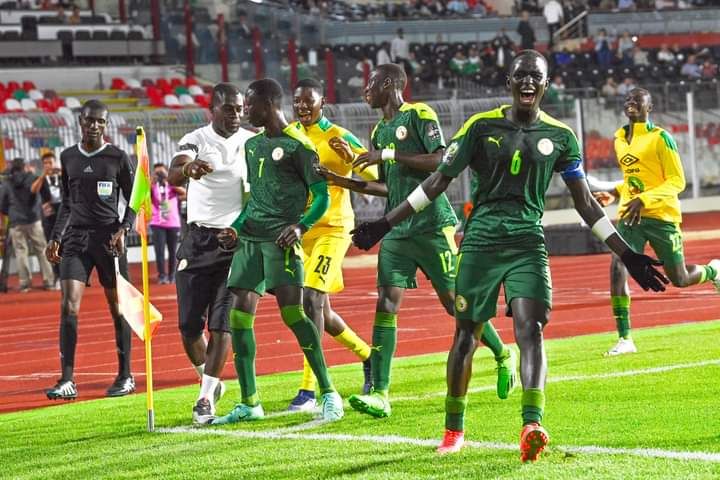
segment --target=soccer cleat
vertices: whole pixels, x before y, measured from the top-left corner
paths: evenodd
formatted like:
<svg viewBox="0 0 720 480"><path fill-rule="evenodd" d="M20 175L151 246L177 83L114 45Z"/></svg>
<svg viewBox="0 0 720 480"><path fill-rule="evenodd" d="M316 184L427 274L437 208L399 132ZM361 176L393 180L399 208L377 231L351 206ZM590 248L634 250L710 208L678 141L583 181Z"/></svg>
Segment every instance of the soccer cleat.
<svg viewBox="0 0 720 480"><path fill-rule="evenodd" d="M135 384L133 376L127 377L122 377L118 376L110 387L107 389L106 394L107 397L119 397L127 395L135 391Z"/></svg>
<svg viewBox="0 0 720 480"><path fill-rule="evenodd" d="M299 412L305 412L312 411L316 410L317 406L315 395L314 391L300 389L297 395L291 402L288 408L288 411Z"/></svg>
<svg viewBox="0 0 720 480"><path fill-rule="evenodd" d="M369 394L372 390L373 385L372 380L371 359L369 358L362 362L363 367L364 381L362 392L365 395Z"/></svg>
<svg viewBox="0 0 720 480"><path fill-rule="evenodd" d="M710 279L714 286L717 292L720 293L720 259L712 259L708 265L713 268L716 272L716 278Z"/></svg>
<svg viewBox="0 0 720 480"><path fill-rule="evenodd" d="M249 406L238 402L228 415L217 417L210 421L209 423L213 425L222 425L248 421L254 421L262 419L265 416L263 408L261 404L254 406Z"/></svg>
<svg viewBox="0 0 720 480"><path fill-rule="evenodd" d="M464 431L457 431L449 429L446 429L443 439L441 443L437 448L436 452L441 455L458 452L462 448L464 444Z"/></svg>
<svg viewBox="0 0 720 480"><path fill-rule="evenodd" d="M370 415L377 418L384 418L389 417L391 413L391 409L389 401L385 396L378 392L372 392L367 395L353 395L349 397L349 402L354 410Z"/></svg>
<svg viewBox="0 0 720 480"><path fill-rule="evenodd" d="M549 435L545 429L538 423L529 423L524 426L521 432L520 440L521 462L536 462L540 454L549 442Z"/></svg>
<svg viewBox="0 0 720 480"><path fill-rule="evenodd" d="M220 400L224 395L226 391L226 387L224 383L220 380L214 390L213 395L213 405L216 406Z"/></svg>
<svg viewBox="0 0 720 480"><path fill-rule="evenodd" d="M206 425L212 423L215 417L214 413L214 409L210 402L207 398L199 398L193 408L192 416L193 420L193 424L198 425Z"/></svg>
<svg viewBox="0 0 720 480"><path fill-rule="evenodd" d="M497 388L496 386L497 396L501 399L507 399L509 395L514 389L517 383L517 358L514 350L510 348L509 350L510 354L508 358L502 360L497 362L496 373L497 371Z"/></svg>
<svg viewBox="0 0 720 480"><path fill-rule="evenodd" d="M620 338L614 347L605 353L605 356L614 356L631 353L636 353L637 349L632 339L630 338Z"/></svg>
<svg viewBox="0 0 720 480"><path fill-rule="evenodd" d="M73 381L69 380L64 381L60 379L52 388L44 390L48 399L53 400L72 400L77 398L77 390L76 385Z"/></svg>
<svg viewBox="0 0 720 480"><path fill-rule="evenodd" d="M340 420L344 415L343 401L339 394L335 391L322 394L320 401L322 419L330 422Z"/></svg>

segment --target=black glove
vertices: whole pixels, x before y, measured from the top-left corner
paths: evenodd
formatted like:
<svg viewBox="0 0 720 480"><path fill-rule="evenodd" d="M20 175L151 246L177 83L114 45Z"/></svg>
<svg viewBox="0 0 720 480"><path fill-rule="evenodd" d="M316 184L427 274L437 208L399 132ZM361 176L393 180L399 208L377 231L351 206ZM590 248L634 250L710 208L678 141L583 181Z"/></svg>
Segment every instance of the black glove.
<svg viewBox="0 0 720 480"><path fill-rule="evenodd" d="M646 291L651 290L656 291L665 291L664 284L668 284L669 280L659 271L653 267L662 265L663 263L643 254L636 253L629 248L621 255L621 260L630 274L641 287Z"/></svg>
<svg viewBox="0 0 720 480"><path fill-rule="evenodd" d="M363 250L368 250L374 246L379 241L391 230L391 226L385 217L384 217L372 222L364 222L351 231L353 243L359 248Z"/></svg>

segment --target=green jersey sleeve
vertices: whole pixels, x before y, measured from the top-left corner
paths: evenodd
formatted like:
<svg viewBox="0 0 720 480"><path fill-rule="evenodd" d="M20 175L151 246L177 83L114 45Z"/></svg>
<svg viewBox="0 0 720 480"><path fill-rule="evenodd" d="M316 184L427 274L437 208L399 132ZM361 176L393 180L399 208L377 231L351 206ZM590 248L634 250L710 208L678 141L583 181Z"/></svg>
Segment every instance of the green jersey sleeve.
<svg viewBox="0 0 720 480"><path fill-rule="evenodd" d="M424 147L428 153L432 153L446 146L441 127L436 113L429 107L420 103L415 110L414 121L418 135L422 142Z"/></svg>
<svg viewBox="0 0 720 480"><path fill-rule="evenodd" d="M317 168L319 165L319 158L316 151L309 148L303 144L299 144L293 155L293 159L294 165L298 173L304 182L308 187L313 184L325 180L318 172Z"/></svg>
<svg viewBox="0 0 720 480"><path fill-rule="evenodd" d="M569 167L571 167L582 161L582 156L578 140L573 131L569 129L565 129L563 139L564 137L564 143L561 155L557 159L554 166L554 170L557 172L564 172Z"/></svg>
<svg viewBox="0 0 720 480"><path fill-rule="evenodd" d="M474 119L469 119L463 126L453 137L443 156L442 162L439 166L438 169L443 175L454 178L460 175L465 168L469 165L473 158L476 148L476 144L474 132L476 123Z"/></svg>

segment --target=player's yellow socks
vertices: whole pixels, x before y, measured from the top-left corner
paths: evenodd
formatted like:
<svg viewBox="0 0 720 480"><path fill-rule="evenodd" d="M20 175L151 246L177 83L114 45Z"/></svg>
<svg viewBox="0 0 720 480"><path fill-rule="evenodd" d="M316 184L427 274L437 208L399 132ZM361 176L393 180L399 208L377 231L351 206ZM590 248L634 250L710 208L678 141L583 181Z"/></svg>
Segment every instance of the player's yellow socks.
<svg viewBox="0 0 720 480"><path fill-rule="evenodd" d="M303 356L303 375L301 384L300 389L309 391L314 392L316 387L316 379L311 367L305 356Z"/></svg>
<svg viewBox="0 0 720 480"><path fill-rule="evenodd" d="M371 350L370 346L363 340L349 327L348 327L336 336L333 337L335 340L357 355L360 360L363 361L367 360L370 356Z"/></svg>

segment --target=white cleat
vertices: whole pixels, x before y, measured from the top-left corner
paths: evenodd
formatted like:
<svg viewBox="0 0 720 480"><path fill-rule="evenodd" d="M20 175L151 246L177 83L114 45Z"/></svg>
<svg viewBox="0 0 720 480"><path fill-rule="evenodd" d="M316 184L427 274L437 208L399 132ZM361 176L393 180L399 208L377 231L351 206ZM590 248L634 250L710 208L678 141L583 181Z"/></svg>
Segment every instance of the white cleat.
<svg viewBox="0 0 720 480"><path fill-rule="evenodd" d="M620 338L614 347L605 353L605 356L615 356L625 354L633 353L637 353L637 349L632 339L630 338L626 339L624 338Z"/></svg>
<svg viewBox="0 0 720 480"><path fill-rule="evenodd" d="M714 259L710 261L708 265L713 268L716 272L716 274L715 278L711 280L717 292L720 293L720 260L718 259Z"/></svg>

